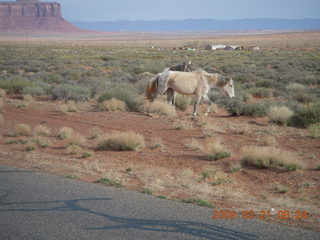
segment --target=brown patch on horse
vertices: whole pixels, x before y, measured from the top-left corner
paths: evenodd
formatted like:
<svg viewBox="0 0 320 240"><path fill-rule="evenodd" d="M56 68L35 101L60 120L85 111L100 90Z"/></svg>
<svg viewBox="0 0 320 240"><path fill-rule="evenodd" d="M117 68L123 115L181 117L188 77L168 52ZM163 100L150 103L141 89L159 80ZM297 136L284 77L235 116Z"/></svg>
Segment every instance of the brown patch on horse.
<svg viewBox="0 0 320 240"><path fill-rule="evenodd" d="M152 78L152 82L149 82L146 88L146 93L147 99L152 100L152 94L156 92L157 90L157 83L156 79L153 80Z"/></svg>

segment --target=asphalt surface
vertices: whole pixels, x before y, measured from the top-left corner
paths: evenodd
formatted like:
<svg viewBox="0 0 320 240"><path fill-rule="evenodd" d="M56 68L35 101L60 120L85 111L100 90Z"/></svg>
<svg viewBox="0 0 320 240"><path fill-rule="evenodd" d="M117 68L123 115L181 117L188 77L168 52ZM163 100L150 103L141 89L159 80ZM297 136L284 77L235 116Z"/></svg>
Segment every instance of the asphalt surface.
<svg viewBox="0 0 320 240"><path fill-rule="evenodd" d="M123 239L137 240L192 239L208 239L212 240L223 239L244 239L248 240L259 239L295 239L299 240L306 239L320 239L320 233L269 223L257 220L216 220L210 219L212 209L197 206L185 203L162 199L132 191L82 182L31 171L2 166L0 166L0 240L19 239L23 240L78 239L108 239L112 240Z"/></svg>

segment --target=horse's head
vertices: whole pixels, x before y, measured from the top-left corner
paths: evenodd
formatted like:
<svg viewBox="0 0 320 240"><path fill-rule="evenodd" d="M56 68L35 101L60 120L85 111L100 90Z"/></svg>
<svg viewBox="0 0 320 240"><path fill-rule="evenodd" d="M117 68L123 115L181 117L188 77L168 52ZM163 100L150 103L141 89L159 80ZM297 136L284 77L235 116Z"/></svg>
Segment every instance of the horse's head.
<svg viewBox="0 0 320 240"><path fill-rule="evenodd" d="M191 66L191 61L186 61L188 62L184 62L183 65L183 71L187 72L191 72L192 71Z"/></svg>
<svg viewBox="0 0 320 240"><path fill-rule="evenodd" d="M226 84L223 88L224 91L229 98L234 98L235 94L234 93L234 86L232 78L228 78Z"/></svg>

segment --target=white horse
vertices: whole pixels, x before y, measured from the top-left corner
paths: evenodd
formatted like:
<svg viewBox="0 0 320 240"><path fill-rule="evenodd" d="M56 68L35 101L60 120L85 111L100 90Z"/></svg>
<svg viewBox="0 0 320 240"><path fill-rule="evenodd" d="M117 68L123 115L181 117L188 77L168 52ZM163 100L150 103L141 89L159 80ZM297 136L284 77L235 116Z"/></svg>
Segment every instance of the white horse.
<svg viewBox="0 0 320 240"><path fill-rule="evenodd" d="M234 98L234 89L233 80L230 78L217 73L214 74L208 73L202 70L199 70L191 72L187 72L171 71L167 69L157 77L157 88L152 100L156 100L160 96L167 92L168 89L171 89L175 92L179 93L183 95L195 95L195 100L194 105L193 116L197 116L198 107L202 98L208 103L208 107L206 112L206 116L211 110L211 106L212 102L207 95L211 88L217 87L223 89L224 93L230 98Z"/></svg>
<svg viewBox="0 0 320 240"><path fill-rule="evenodd" d="M157 87L158 81L158 79L162 74L164 72L169 70L174 71L191 72L191 61L187 61L180 64L175 65L165 69L162 73L159 73L156 76L151 79L150 80L146 88L146 94L148 99L152 101L153 101L155 95L157 91L158 85ZM175 100L176 94L172 89L168 88L167 93L166 91L168 103L175 105Z"/></svg>

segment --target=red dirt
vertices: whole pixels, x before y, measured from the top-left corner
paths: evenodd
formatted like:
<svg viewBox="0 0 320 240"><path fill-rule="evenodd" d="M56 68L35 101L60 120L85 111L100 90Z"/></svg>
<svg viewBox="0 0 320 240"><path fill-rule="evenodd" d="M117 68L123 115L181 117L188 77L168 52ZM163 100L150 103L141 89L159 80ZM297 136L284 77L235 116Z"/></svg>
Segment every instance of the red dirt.
<svg viewBox="0 0 320 240"><path fill-rule="evenodd" d="M213 138L220 138L225 147L232 152L232 157L215 161L210 161L198 151L191 150L185 146L184 141L193 138L204 142L203 127L190 117L191 109L184 113L178 113L178 117L172 118L157 115L149 116L143 113L113 112L99 112L94 110L94 103L83 104L80 111L66 115L56 110L59 103L43 99L31 103L25 108L17 108L21 101L13 97L6 97L3 115L4 119L0 132L0 164L46 172L64 176L69 174L76 175L83 181L93 182L104 175L105 171L112 169L112 173L122 178L125 183L126 188L140 191L147 185L143 178L156 178L159 173L161 178L168 173L168 178L180 170L190 168L193 172L194 177L200 176L205 169L215 168L227 175L233 182L214 187L222 193L207 199L218 209L253 210L258 213L263 210L267 211L272 208L286 210L293 214L298 210L308 210L310 214L309 219L297 220L280 220L273 216L273 220L319 231L320 172L313 169L320 165L320 141L310 137L307 130L276 126L270 126L266 118L238 117L231 117L222 109L206 118L201 116L199 122L206 121L215 126L215 132ZM65 148L66 143L57 137L58 130L64 126L71 127L88 138L93 127L98 127L104 132L131 130L144 136L146 144L146 148L136 151L95 151L96 139L87 139L87 149L94 153L92 157L85 159L78 155L74 156L67 155ZM258 169L244 165L241 170L235 173L230 173L230 164L241 161L241 147L248 145L263 145L261 138L267 134L277 139L276 147L300 153L300 157L306 164L306 169L290 172L268 169ZM22 139L32 139L32 137L8 137L16 123L25 123L33 127L41 124L51 129L50 139L53 144L44 150L39 148L32 152L25 151L25 145L19 144L7 144L7 140ZM169 186L162 190L157 195L163 195L173 199L195 198L188 191L181 189L174 189ZM173 126L178 120L190 124L191 128L186 130L175 130ZM270 186L275 183L279 183L288 187L288 192L283 194L279 193ZM165 147L151 149L153 138L161 138ZM250 127L248 131L240 132L243 124ZM144 176L140 173L153 171L155 175ZM134 170L129 174L125 169L130 167ZM209 182L213 179L205 179L204 182ZM305 182L309 186L302 187Z"/></svg>

